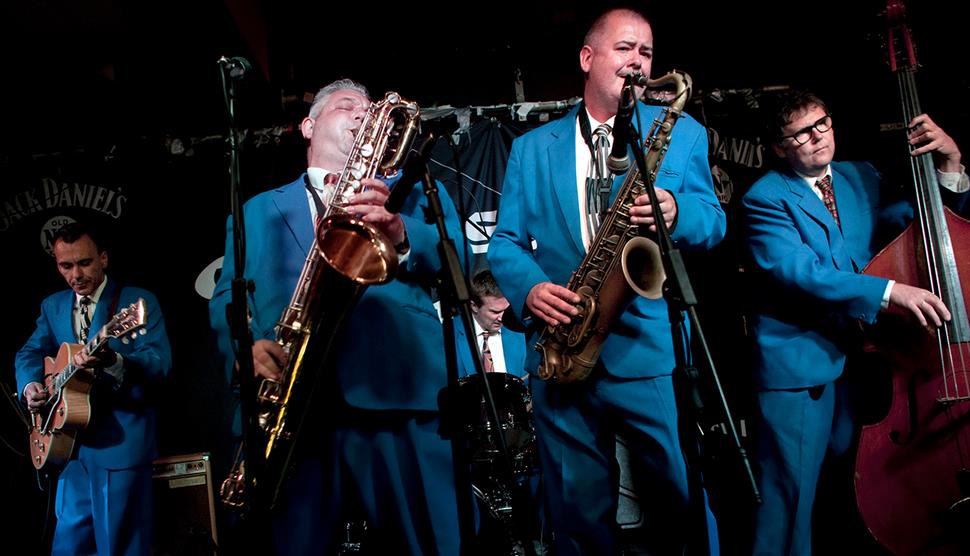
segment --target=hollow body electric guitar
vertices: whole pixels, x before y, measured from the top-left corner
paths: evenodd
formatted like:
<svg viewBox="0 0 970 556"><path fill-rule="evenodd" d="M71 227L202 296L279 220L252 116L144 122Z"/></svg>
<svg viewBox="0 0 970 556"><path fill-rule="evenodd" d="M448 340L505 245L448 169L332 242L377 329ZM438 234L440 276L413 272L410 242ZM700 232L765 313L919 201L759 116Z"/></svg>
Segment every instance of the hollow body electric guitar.
<svg viewBox="0 0 970 556"><path fill-rule="evenodd" d="M68 343L62 344L55 358L46 357L44 383L48 398L44 406L31 414L29 437L31 460L35 468L39 470L54 466L61 466L71 457L78 432L88 426L91 416L90 391L95 379L94 373L90 368L76 366L73 362L76 354L82 351L91 354L97 353L109 339L116 338L125 343L145 333L146 315L145 301L141 299L118 312L86 345Z"/></svg>

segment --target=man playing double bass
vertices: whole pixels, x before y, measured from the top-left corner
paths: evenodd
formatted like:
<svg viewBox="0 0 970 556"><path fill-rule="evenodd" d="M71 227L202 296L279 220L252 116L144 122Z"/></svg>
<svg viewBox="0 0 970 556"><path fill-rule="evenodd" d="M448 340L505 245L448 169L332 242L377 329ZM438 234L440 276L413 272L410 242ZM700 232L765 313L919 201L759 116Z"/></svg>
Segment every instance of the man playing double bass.
<svg viewBox="0 0 970 556"><path fill-rule="evenodd" d="M769 131L774 134L773 152L785 162L786 169L770 171L753 185L742 201L746 240L756 270L757 296L752 324L756 354L755 373L761 417L757 458L759 486L764 502L754 513L754 554L812 554L812 515L816 486L827 449L843 453L851 442L853 427L840 378L851 342L853 321L875 322L879 312L893 306L909 314L923 326L938 327L951 316L939 297L924 289L860 273L876 252L877 229L883 226L902 226L912 214L909 205L882 206L879 200L882 177L868 162L833 162L835 147L833 120L824 101L810 92L794 91L781 98ZM932 151L938 167L938 182L958 194L969 189L957 144L924 113L909 122L908 139L914 156Z"/></svg>

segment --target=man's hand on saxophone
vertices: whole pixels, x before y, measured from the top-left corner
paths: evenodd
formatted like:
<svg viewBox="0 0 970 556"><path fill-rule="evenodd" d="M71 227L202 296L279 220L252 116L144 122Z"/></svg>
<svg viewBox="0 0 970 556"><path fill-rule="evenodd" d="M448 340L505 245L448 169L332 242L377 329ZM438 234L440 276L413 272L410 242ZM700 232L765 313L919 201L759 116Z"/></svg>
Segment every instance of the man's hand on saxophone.
<svg viewBox="0 0 970 556"><path fill-rule="evenodd" d="M255 375L260 376L274 380L280 380L282 369L285 366L287 357L281 345L275 341L264 339L255 340L252 349Z"/></svg>
<svg viewBox="0 0 970 556"><path fill-rule="evenodd" d="M581 300L580 296L566 288L549 282L542 282L535 285L530 291L526 299L526 306L533 314L551 326L562 324L568 324L574 316L578 315L579 311L576 306Z"/></svg>
<svg viewBox="0 0 970 556"><path fill-rule="evenodd" d="M640 225L648 225L651 232L657 232L654 216L653 218L653 208L649 200L649 196L645 194L639 196L635 199L634 204L630 211L632 223ZM677 212L677 204L675 199L669 191L657 187L656 192L665 223L668 229L672 229L673 225L676 220Z"/></svg>
<svg viewBox="0 0 970 556"><path fill-rule="evenodd" d="M364 190L349 199L349 204L344 208L348 213L361 215L363 220L373 224L386 235L393 245L398 245L403 242L406 234L404 223L400 215L391 213L386 210L384 205L389 195L390 191L387 185L378 179L374 178L367 178L360 180Z"/></svg>

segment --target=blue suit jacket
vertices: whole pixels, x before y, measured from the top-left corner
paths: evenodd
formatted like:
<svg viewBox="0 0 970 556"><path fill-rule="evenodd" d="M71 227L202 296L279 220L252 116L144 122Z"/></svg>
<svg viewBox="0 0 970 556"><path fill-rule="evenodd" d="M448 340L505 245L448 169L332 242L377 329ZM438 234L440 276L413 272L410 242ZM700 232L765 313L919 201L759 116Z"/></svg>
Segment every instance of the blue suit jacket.
<svg viewBox="0 0 970 556"><path fill-rule="evenodd" d="M514 141L505 177L497 227L489 246L488 257L491 269L516 314L523 317L527 295L535 284L546 281L564 286L585 255L581 234L575 165L576 107L564 117L527 133ZM685 113L675 126L670 147L658 173L656 186L671 191L678 203L678 222L671 236L679 248L708 248L723 239L726 227L725 215L715 197L707 156L707 136L704 128ZM674 368L673 348L665 300L638 298L632 302L612 329L604 345L601 360L612 374L623 377L646 377L670 374ZM660 108L641 104L639 128L644 131L660 113ZM540 355L530 348L526 368L534 374ZM615 178L614 196L625 175ZM528 344L533 346L537 336L534 328Z"/></svg>
<svg viewBox="0 0 970 556"><path fill-rule="evenodd" d="M810 387L830 382L841 374L845 360L844 349L839 345L851 318L873 323L881 306L882 297L888 283L886 279L858 274L874 255L876 231L880 225L902 225L912 212L908 204L896 204L880 209L879 190L881 176L870 164L832 162L833 187L842 226L841 230L818 197L796 173L771 171L756 182L742 200L748 246L757 270L755 295L758 308L752 322L757 356L757 379L763 389L788 389Z"/></svg>
<svg viewBox="0 0 970 556"><path fill-rule="evenodd" d="M420 187L415 187L401 211L411 247L407 259L400 265L396 279L385 285L368 287L349 318L339 350L336 370L340 389L346 402L353 407L376 410L437 410L437 392L446 385L442 324L433 305L430 285L441 264L436 250L438 235L433 225L425 223L422 212L428 201ZM255 339L275 339L275 326L291 298L311 244L314 232L303 175L292 183L257 195L245 204L244 211L247 232L246 277L256 282L255 293L250 296L251 328ZM218 334L220 347L227 360L227 372L231 371L234 358L225 321L225 308L231 297L231 282L235 273L232 246L232 221L227 222L227 241L224 267L210 302L210 322ZM451 238L460 238L459 220L453 205L443 189L439 188Z"/></svg>
<svg viewBox="0 0 970 556"><path fill-rule="evenodd" d="M170 348L161 311L154 295L140 288L124 287L118 300L117 311L144 297L147 308L146 334L126 344L117 339L110 339L107 346L123 356L125 372L121 387L115 391L112 379L105 377L104 382L97 382L92 392L92 421L80 436L77 446L79 458L109 469L122 469L149 463L157 455L156 420L152 397L163 379L169 374L172 364ZM44 356L55 356L62 343L78 343L74 332L72 312L75 298L74 290L65 290L44 298L35 331L16 355L16 374L19 393L31 382L43 382ZM110 306L119 285L109 278L92 318L91 331L98 330L111 319Z"/></svg>
<svg viewBox="0 0 970 556"><path fill-rule="evenodd" d="M526 342L525 335L519 332L515 332L503 327L501 335L507 374L521 378L527 374L525 366L526 354ZM460 319L453 319L458 358L459 378L476 375L473 357L478 357L478 352L469 352L467 336Z"/></svg>

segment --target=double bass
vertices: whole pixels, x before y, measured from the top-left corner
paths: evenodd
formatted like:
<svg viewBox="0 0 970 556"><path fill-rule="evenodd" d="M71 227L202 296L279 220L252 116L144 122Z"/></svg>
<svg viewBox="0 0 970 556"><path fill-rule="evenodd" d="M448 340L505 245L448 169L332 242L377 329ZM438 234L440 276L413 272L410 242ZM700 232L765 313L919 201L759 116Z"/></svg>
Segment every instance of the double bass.
<svg viewBox="0 0 970 556"><path fill-rule="evenodd" d="M931 153L910 157L915 191L915 218L908 228L870 262L863 272L927 289L943 300L951 313L951 321L934 330L922 328L911 319L890 312L881 316L871 344L889 369L892 380L892 402L887 414L880 422L863 427L856 460L855 487L858 509L867 527L876 540L897 555L943 555L970 554L970 418L970 327L967 312L970 271L970 223L943 206ZM915 87L916 57L910 32L903 19L904 7L901 0L888 0L890 66L898 79L905 123L922 112Z"/></svg>

